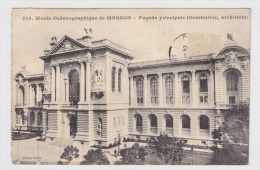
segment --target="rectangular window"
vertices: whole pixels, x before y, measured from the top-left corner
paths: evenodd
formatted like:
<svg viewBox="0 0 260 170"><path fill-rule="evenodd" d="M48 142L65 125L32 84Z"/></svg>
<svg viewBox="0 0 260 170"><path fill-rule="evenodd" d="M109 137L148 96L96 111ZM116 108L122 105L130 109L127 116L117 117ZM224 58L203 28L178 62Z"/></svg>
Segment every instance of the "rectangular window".
<svg viewBox="0 0 260 170"><path fill-rule="evenodd" d="M200 96L200 103L208 103L208 96Z"/></svg>
<svg viewBox="0 0 260 170"><path fill-rule="evenodd" d="M173 97L170 97L170 103L173 103Z"/></svg>
<svg viewBox="0 0 260 170"><path fill-rule="evenodd" d="M154 103L154 97L151 97L151 103Z"/></svg>
<svg viewBox="0 0 260 170"><path fill-rule="evenodd" d="M236 104L236 100L235 96L230 96L229 99L229 104Z"/></svg>
<svg viewBox="0 0 260 170"><path fill-rule="evenodd" d="M187 104L190 103L190 96L183 96L182 99L182 103L183 103Z"/></svg>
<svg viewBox="0 0 260 170"><path fill-rule="evenodd" d="M138 97L137 100L138 105L139 104L143 104L143 97Z"/></svg>

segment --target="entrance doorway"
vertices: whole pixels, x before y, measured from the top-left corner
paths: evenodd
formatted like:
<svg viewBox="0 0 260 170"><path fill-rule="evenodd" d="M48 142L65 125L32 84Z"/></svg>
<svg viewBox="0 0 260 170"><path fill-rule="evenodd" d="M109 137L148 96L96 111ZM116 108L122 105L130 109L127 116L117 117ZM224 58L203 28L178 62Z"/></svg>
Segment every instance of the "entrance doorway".
<svg viewBox="0 0 260 170"><path fill-rule="evenodd" d="M71 118L68 120L70 120L69 124L70 128L70 135L71 137L75 137L77 132L77 120L75 115L71 115Z"/></svg>

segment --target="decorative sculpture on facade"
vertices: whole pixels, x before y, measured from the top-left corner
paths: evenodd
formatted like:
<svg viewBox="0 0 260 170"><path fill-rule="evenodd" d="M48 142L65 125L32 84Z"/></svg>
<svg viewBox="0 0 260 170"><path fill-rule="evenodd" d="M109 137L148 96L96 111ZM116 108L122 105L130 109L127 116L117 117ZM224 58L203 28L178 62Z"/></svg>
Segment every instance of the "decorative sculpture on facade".
<svg viewBox="0 0 260 170"><path fill-rule="evenodd" d="M93 90L91 91L99 93L100 92L104 92L104 88L105 90L104 85L104 65L102 64L96 64L94 68L95 68L94 77L94 83Z"/></svg>
<svg viewBox="0 0 260 170"><path fill-rule="evenodd" d="M46 72L44 78L44 87L45 89L43 90L48 92L51 91L51 78L50 73Z"/></svg>
<svg viewBox="0 0 260 170"><path fill-rule="evenodd" d="M98 120L97 131L98 135L100 135L101 137L102 133L102 121L100 117Z"/></svg>

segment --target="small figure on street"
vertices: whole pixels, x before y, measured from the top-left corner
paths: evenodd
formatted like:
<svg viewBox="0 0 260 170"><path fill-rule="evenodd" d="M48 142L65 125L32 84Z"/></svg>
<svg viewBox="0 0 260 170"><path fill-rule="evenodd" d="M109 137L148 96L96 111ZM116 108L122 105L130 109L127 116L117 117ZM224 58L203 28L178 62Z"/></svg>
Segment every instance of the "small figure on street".
<svg viewBox="0 0 260 170"><path fill-rule="evenodd" d="M193 144L191 147L191 151L193 151Z"/></svg>
<svg viewBox="0 0 260 170"><path fill-rule="evenodd" d="M114 153L114 154L117 158L117 150L115 148Z"/></svg>

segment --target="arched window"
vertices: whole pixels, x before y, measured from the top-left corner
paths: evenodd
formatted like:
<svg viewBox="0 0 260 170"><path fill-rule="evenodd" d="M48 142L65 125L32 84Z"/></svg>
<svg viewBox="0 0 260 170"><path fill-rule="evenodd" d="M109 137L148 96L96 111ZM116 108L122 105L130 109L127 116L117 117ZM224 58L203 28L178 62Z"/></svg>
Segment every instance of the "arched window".
<svg viewBox="0 0 260 170"><path fill-rule="evenodd" d="M121 80L122 76L121 78L122 74L122 70L120 68L118 71L118 92L121 92L122 88L121 90L122 87L121 86Z"/></svg>
<svg viewBox="0 0 260 170"><path fill-rule="evenodd" d="M153 114L151 114L150 117L150 126L153 127L157 127L157 117Z"/></svg>
<svg viewBox="0 0 260 170"><path fill-rule="evenodd" d="M209 128L209 118L207 116L203 115L201 115L200 118L200 129L203 129L208 130Z"/></svg>
<svg viewBox="0 0 260 170"><path fill-rule="evenodd" d="M165 118L166 124L166 128L173 128L173 117L170 115L166 115Z"/></svg>
<svg viewBox="0 0 260 170"><path fill-rule="evenodd" d="M166 103L173 103L173 81L171 77L167 77L165 80L165 89L166 89L165 91Z"/></svg>
<svg viewBox="0 0 260 170"><path fill-rule="evenodd" d="M182 78L182 103L190 103L190 81L189 77L185 76L183 77Z"/></svg>
<svg viewBox="0 0 260 170"><path fill-rule="evenodd" d="M18 103L16 104L23 105L24 105L24 88L25 87L21 86L19 88L18 97L17 95L18 99Z"/></svg>
<svg viewBox="0 0 260 170"><path fill-rule="evenodd" d="M182 118L182 128L186 128L189 129L190 127L190 117L187 115L183 115Z"/></svg>
<svg viewBox="0 0 260 170"><path fill-rule="evenodd" d="M136 114L134 117L136 122L136 131L138 132L142 132L142 128L143 124L142 116L140 114Z"/></svg>
<svg viewBox="0 0 260 170"><path fill-rule="evenodd" d="M111 81L112 88L112 92L115 92L115 77L116 69L114 66L112 69L111 75L111 79L112 83Z"/></svg>
<svg viewBox="0 0 260 170"><path fill-rule="evenodd" d="M239 76L238 75L235 71L231 71L227 73L226 78L226 90L229 91L237 91L238 89Z"/></svg>
<svg viewBox="0 0 260 170"><path fill-rule="evenodd" d="M42 125L42 113L40 112L38 112L37 117L37 125L40 126Z"/></svg>
<svg viewBox="0 0 260 170"><path fill-rule="evenodd" d="M165 114L165 122L166 130L166 134L168 134L172 135L173 133L173 117L172 116L167 114L166 116Z"/></svg>
<svg viewBox="0 0 260 170"><path fill-rule="evenodd" d="M35 114L36 113L32 112L30 114L30 125L34 125L35 121Z"/></svg>
<svg viewBox="0 0 260 170"><path fill-rule="evenodd" d="M152 115L149 115L150 123L150 132L153 133L157 133L157 118L154 114L150 114Z"/></svg>
<svg viewBox="0 0 260 170"><path fill-rule="evenodd" d="M236 104L238 100L238 89L239 81L239 77L238 73L234 70L229 70L231 71L227 72L226 77L226 88L228 99L229 104Z"/></svg>
<svg viewBox="0 0 260 170"><path fill-rule="evenodd" d="M69 74L69 100L72 105L77 104L79 100L80 86L79 78L79 74L77 70L72 70Z"/></svg>
<svg viewBox="0 0 260 170"><path fill-rule="evenodd" d="M137 99L137 104L143 104L143 80L142 79L138 79L136 83L136 87Z"/></svg>
<svg viewBox="0 0 260 170"><path fill-rule="evenodd" d="M150 81L150 91L151 99L151 103L158 103L158 83L156 78L152 78Z"/></svg>
<svg viewBox="0 0 260 170"><path fill-rule="evenodd" d="M208 80L206 75L204 74L202 74L199 78L199 91L200 95L199 93L200 97L199 95L200 101L200 103L208 103Z"/></svg>

